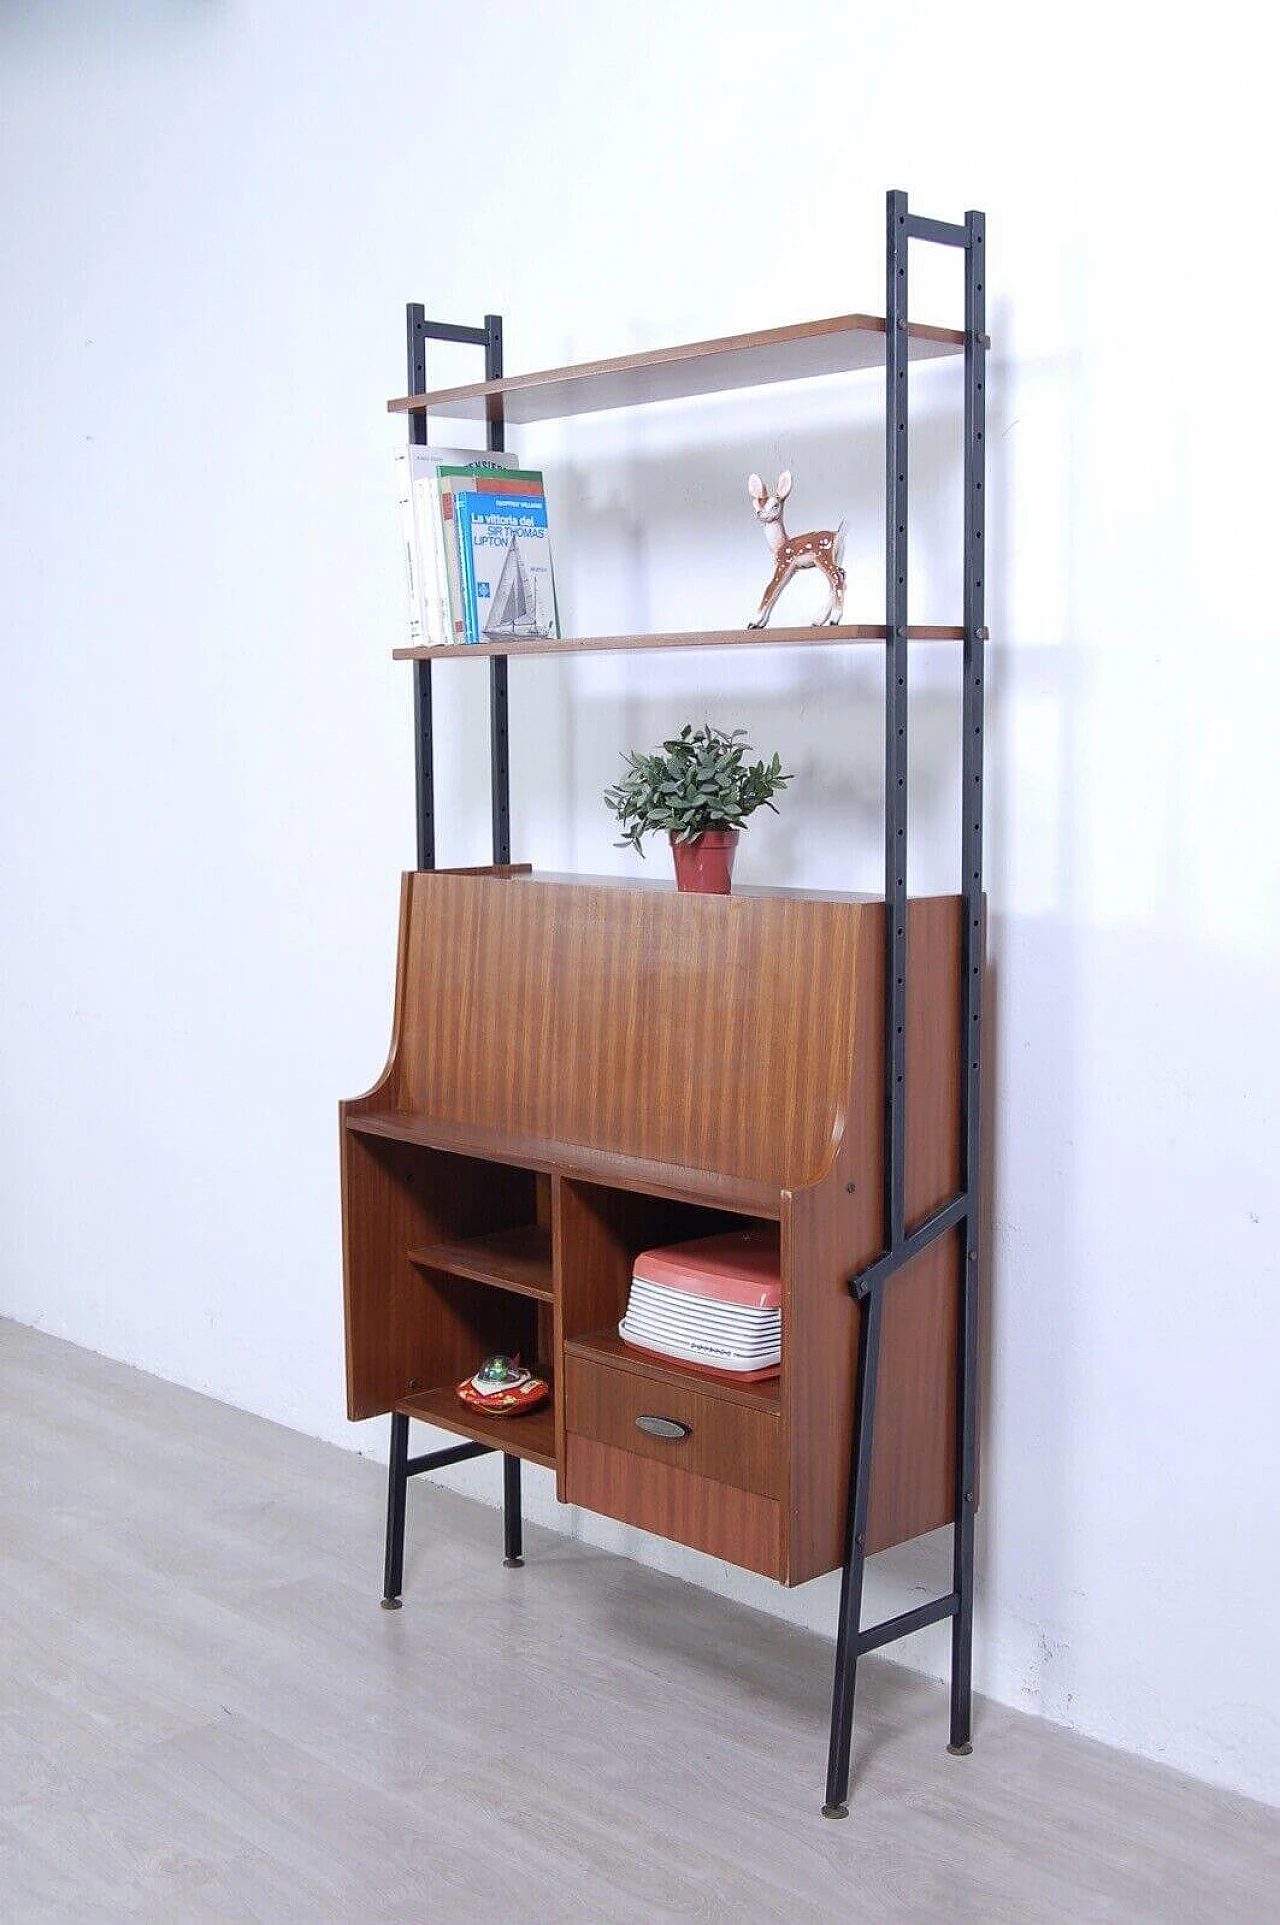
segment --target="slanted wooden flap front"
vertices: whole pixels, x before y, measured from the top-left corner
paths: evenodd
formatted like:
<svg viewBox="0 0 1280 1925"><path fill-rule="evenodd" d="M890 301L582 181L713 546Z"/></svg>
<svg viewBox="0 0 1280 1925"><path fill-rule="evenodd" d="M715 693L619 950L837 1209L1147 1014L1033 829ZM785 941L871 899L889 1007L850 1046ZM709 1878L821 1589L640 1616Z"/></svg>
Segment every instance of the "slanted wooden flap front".
<svg viewBox="0 0 1280 1925"><path fill-rule="evenodd" d="M395 1078L397 1107L433 1116L793 1187L815 1179L825 1166L848 1099L852 1056L854 956L865 908L856 902L776 897L705 897L589 884L423 873L409 878L398 1002L401 1022Z"/></svg>

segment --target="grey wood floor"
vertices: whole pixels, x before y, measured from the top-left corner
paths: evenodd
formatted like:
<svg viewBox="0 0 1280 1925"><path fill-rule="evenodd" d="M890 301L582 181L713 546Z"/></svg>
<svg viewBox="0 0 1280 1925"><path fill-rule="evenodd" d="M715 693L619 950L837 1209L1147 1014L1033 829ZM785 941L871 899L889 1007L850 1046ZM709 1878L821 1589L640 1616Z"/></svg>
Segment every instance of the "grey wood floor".
<svg viewBox="0 0 1280 1925"><path fill-rule="evenodd" d="M5 1921L390 1922L787 1920L1258 1921L1280 1918L1280 1820L1275 1813L987 1703L979 1705L974 1756L948 1759L942 1691L886 1663L865 1664L852 1815L835 1825L819 1817L832 1649L822 1641L571 1541L530 1529L523 1573L502 1570L498 1514L417 1481L411 1488L405 1610L379 1610L383 1474L378 1466L13 1324L0 1322L0 1916Z"/></svg>

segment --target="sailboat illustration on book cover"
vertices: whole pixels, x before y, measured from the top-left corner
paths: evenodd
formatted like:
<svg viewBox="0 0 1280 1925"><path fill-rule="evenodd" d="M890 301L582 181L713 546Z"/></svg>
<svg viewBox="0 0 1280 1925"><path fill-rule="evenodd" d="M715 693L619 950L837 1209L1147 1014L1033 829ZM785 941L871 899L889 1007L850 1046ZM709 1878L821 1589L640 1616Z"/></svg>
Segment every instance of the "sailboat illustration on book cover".
<svg viewBox="0 0 1280 1925"><path fill-rule="evenodd" d="M493 593L491 610L482 632L489 638L545 636L549 631L539 623L536 590L532 576L520 552L517 535L512 533L497 585Z"/></svg>
<svg viewBox="0 0 1280 1925"><path fill-rule="evenodd" d="M464 494L458 499L458 539L465 580L464 597L468 641L512 641L557 638L559 633L551 564L546 508L540 477L536 478L536 493L522 477L511 476Z"/></svg>

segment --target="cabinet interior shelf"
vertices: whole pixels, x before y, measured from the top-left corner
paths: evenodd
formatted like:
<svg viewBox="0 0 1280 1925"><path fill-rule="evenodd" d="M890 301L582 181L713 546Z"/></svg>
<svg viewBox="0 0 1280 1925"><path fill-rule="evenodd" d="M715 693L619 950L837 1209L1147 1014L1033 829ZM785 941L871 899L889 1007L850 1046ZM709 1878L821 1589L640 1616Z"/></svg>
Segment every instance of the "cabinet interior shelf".
<svg viewBox="0 0 1280 1925"><path fill-rule="evenodd" d="M410 1249L409 1258L415 1265L474 1281L548 1303L553 1302L551 1243L549 1230L532 1223L493 1232L479 1237Z"/></svg>
<svg viewBox="0 0 1280 1925"><path fill-rule="evenodd" d="M504 421L508 427L590 413L880 367L885 363L885 319L877 315L851 314L393 398L386 403L389 413L430 413L456 419ZM965 340L963 331L913 323L908 329L910 360L961 355Z"/></svg>
<svg viewBox="0 0 1280 1925"><path fill-rule="evenodd" d="M520 655L537 656L617 653L657 649L672 650L696 648L826 646L885 641L887 632L883 624L843 624L835 625L679 632L667 634L631 634L562 639L544 639L472 644L445 644L393 649L394 660L453 660ZM958 625L910 625L906 634L909 641L963 641L965 629Z"/></svg>
<svg viewBox="0 0 1280 1925"><path fill-rule="evenodd" d="M554 1396L540 1409L517 1417L497 1418L460 1403L453 1384L407 1395L396 1402L394 1409L412 1418L552 1470L556 1467L554 1408Z"/></svg>

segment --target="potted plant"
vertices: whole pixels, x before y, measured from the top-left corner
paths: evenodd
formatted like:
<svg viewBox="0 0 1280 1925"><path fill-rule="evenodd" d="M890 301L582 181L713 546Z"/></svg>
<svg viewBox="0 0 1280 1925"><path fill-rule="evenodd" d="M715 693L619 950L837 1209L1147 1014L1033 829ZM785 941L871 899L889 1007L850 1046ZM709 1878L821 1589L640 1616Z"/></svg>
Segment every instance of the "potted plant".
<svg viewBox="0 0 1280 1925"><path fill-rule="evenodd" d="M708 723L695 731L691 723L649 755L627 752L626 771L617 784L605 791L604 800L622 824L624 835L616 847L632 846L643 857L642 836L665 830L671 842L679 891L728 894L741 823L761 805L776 810L771 797L793 778L783 772L776 752L770 762L747 760L754 752L745 741L745 731L722 732Z"/></svg>

